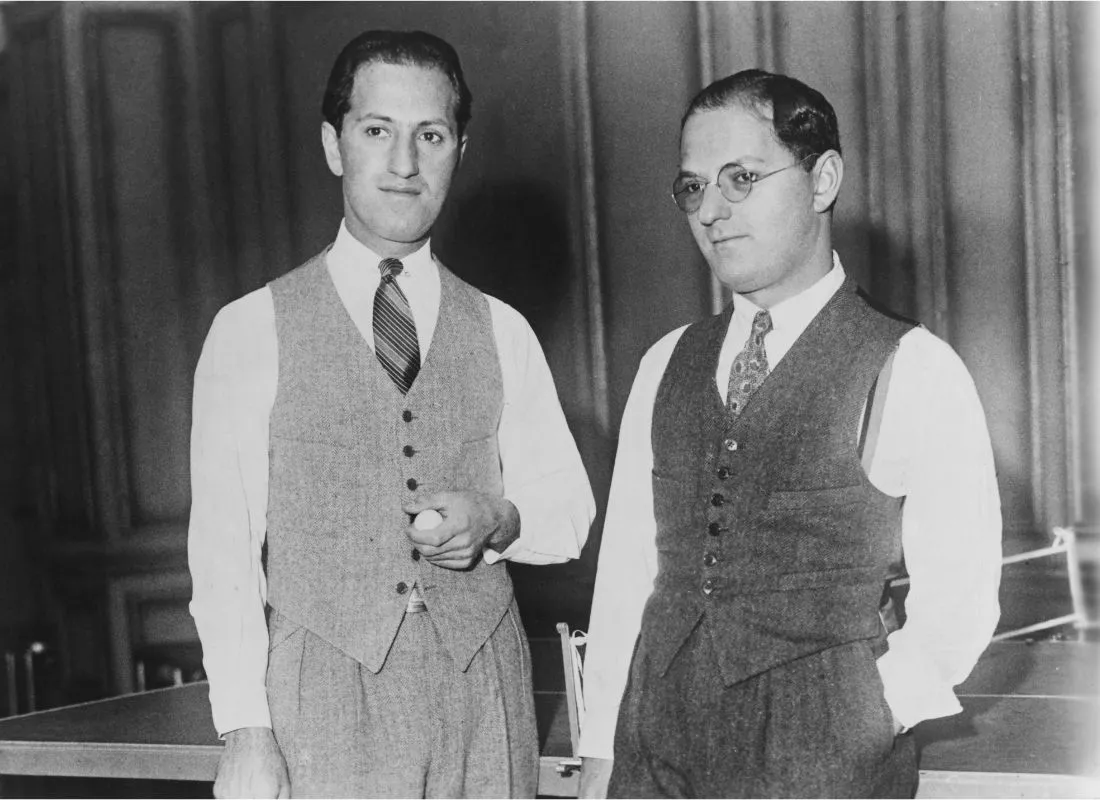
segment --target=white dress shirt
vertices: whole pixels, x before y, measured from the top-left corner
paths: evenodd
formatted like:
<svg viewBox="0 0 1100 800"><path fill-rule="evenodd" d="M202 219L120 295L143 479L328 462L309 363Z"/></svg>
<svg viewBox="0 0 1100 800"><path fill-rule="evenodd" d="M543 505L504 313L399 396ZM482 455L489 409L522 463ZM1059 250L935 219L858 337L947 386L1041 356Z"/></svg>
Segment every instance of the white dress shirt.
<svg viewBox="0 0 1100 800"><path fill-rule="evenodd" d="M961 710L952 688L966 677L987 644L998 619L1001 546L1000 504L992 453L982 408L969 372L949 345L919 326L904 335L897 349L869 479L878 489L892 496L904 496L902 540L905 563L911 579L905 626L888 637L889 650L877 661L886 699L897 720L909 727L925 719L949 715ZM658 386L685 325L662 338L643 357L624 412L601 547L584 670L585 723L579 751L584 757L611 758L617 714L643 612L657 572L656 525L653 508L651 422ZM774 328L765 338L765 350L773 369L844 281L845 274L835 253L833 269L809 289L770 308ZM724 399L732 362L746 342L758 307L736 294L732 318L720 354L714 380Z"/></svg>
<svg viewBox="0 0 1100 800"><path fill-rule="evenodd" d="M214 320L196 370L191 445L192 502L189 533L189 560L193 582L191 609L202 641L215 726L220 733L248 726L271 727L265 684L268 639L264 613L267 589L259 555L267 532L269 418L275 400L278 377L277 338L272 294L266 286L225 306ZM498 434L504 494L520 511L521 535L501 554L486 549L484 557L490 564L501 558L532 564L552 564L579 557L596 509L587 476L562 412L547 361L532 330L518 311L486 295L501 367L504 400ZM379 256L357 241L342 223L326 263L341 300L367 345L373 348L373 299L380 280ZM429 352L440 309L441 282L428 244L401 260L405 267L396 280L410 303L422 355Z"/></svg>

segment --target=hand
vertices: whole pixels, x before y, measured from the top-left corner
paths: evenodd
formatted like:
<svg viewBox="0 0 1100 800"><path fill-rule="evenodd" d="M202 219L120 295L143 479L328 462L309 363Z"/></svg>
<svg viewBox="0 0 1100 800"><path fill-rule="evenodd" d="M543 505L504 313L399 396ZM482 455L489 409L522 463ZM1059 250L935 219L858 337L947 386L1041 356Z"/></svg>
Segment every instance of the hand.
<svg viewBox="0 0 1100 800"><path fill-rule="evenodd" d="M220 759L214 786L214 798L290 798L290 781L285 761L271 729L262 727L249 727L232 731L225 736L226 745Z"/></svg>
<svg viewBox="0 0 1100 800"><path fill-rule="evenodd" d="M410 524L405 531L408 538L428 561L438 566L456 570L469 569L477 562L486 546L501 552L518 537L520 525L519 513L511 502L501 497L467 491L437 493L420 497L404 507L404 512L415 515L424 510L435 509L444 519L437 527L427 530L419 530Z"/></svg>
<svg viewBox="0 0 1100 800"><path fill-rule="evenodd" d="M613 759L583 757L580 775L578 798L606 798L613 764Z"/></svg>

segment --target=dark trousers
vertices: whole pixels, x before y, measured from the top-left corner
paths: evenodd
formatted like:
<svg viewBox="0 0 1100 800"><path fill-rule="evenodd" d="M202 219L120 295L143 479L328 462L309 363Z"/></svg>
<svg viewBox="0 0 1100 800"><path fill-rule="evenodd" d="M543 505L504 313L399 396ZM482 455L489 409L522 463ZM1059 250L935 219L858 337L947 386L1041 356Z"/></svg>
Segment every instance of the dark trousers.
<svg viewBox="0 0 1100 800"><path fill-rule="evenodd" d="M636 650L617 723L609 797L914 797L918 779L915 743L911 735L895 736L871 642L861 641L835 647L799 659L730 686L723 685L706 627L698 625L663 677L649 666L643 639Z"/></svg>
<svg viewBox="0 0 1100 800"><path fill-rule="evenodd" d="M528 645L514 602L497 629L475 657L467 672L459 671L444 648L429 612L406 614L382 670L376 674L287 617L274 612L269 625L271 640L267 684L274 733L288 765L292 797L399 797L403 798L534 797L539 765Z"/></svg>

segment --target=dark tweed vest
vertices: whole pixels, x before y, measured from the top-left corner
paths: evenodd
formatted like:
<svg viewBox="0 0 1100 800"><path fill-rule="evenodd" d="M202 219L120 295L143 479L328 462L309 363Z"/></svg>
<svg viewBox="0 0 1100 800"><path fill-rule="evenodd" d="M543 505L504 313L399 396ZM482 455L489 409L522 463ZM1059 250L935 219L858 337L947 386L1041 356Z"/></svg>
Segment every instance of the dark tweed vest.
<svg viewBox="0 0 1100 800"><path fill-rule="evenodd" d="M502 494L497 432L503 401L502 379L488 304L483 295L441 266L441 307L433 341L411 391L402 397L343 307L321 255L270 284L274 299L279 353L278 389L270 424L270 473L266 563L270 605L376 672L381 669L401 621L412 585L418 584L447 649L463 670L495 629L512 600L512 586L504 564L479 563L469 571L450 571L413 558L413 547L403 532L410 519L401 506L416 493L463 489Z"/></svg>
<svg viewBox="0 0 1100 800"><path fill-rule="evenodd" d="M717 359L733 310L689 326L677 344L659 388L652 421L654 463L653 482L659 568L654 590L645 609L641 637L654 665L663 673L700 619L714 643L723 679L728 685L787 662L842 643L877 636L882 629L878 611L885 581L900 559L901 500L887 496L872 486L861 467L858 438L862 408L881 367L911 324L874 309L849 279L825 306L753 396L738 419L731 424L714 382Z"/></svg>

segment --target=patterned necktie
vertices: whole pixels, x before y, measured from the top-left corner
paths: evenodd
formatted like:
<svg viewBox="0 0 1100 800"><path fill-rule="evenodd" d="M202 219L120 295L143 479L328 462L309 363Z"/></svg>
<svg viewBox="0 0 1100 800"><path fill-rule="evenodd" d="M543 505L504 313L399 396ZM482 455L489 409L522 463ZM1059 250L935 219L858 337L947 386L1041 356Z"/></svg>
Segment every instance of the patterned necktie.
<svg viewBox="0 0 1100 800"><path fill-rule="evenodd" d="M772 330L772 321L768 310L761 310L755 315L751 331L743 350L738 354L733 363L730 372L727 397L727 408L731 418L736 418L743 410L751 394L761 385L768 373L768 366L764 343L764 336Z"/></svg>
<svg viewBox="0 0 1100 800"><path fill-rule="evenodd" d="M376 356L403 395L407 393L418 373L421 362L416 330L409 303L396 281L396 276L403 270L403 265L398 259L387 258L380 261L381 281L375 295L373 309L373 326Z"/></svg>

